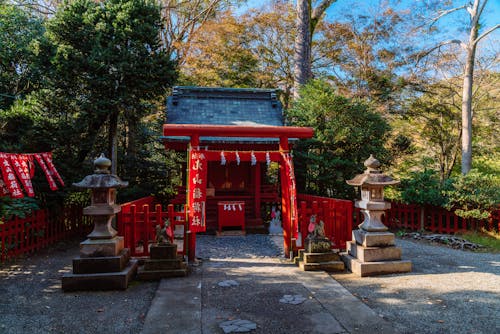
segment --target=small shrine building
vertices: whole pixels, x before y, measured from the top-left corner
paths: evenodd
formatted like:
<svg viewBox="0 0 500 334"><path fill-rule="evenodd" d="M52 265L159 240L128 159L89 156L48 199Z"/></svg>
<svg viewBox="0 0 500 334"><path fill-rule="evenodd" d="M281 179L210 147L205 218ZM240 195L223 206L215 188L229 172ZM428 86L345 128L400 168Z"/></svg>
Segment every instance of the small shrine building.
<svg viewBox="0 0 500 334"><path fill-rule="evenodd" d="M161 138L166 148L188 153L184 168L186 172L185 181L174 201L186 204L189 229L188 252L194 260L196 233L208 230L221 230L226 228L257 229L263 227L262 207L276 202L281 204L285 252L291 251L292 239L296 237L297 229L297 209L295 183L292 158L290 152L293 142L300 138L310 138L313 134L313 128L285 126L282 106L277 97L277 91L273 89L257 89L190 87L174 87L172 95L167 99L167 115ZM267 182L266 173L272 161L279 163L280 190L277 185Z"/></svg>

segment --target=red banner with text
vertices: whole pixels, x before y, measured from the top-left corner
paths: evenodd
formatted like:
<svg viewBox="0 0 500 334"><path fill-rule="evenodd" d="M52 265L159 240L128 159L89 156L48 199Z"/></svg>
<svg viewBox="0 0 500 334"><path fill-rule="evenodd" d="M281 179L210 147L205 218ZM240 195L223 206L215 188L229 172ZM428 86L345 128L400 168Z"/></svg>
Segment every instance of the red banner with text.
<svg viewBox="0 0 500 334"><path fill-rule="evenodd" d="M193 149L189 151L189 171L188 175L189 181L188 205L189 207L189 230L194 233L206 231L205 206L206 208L206 190L207 176L208 162L203 151Z"/></svg>
<svg viewBox="0 0 500 334"><path fill-rule="evenodd" d="M51 152L35 153L10 153L0 152L0 181L0 196L9 196L13 198L22 198L25 194L30 197L35 196L31 180L34 176L35 168L33 160L36 160L43 171L49 183L51 190L57 190L58 188L54 178L64 187L64 182L53 164Z"/></svg>
<svg viewBox="0 0 500 334"><path fill-rule="evenodd" d="M4 153L0 153L0 167L5 185L9 192L9 195L13 198L21 198L24 196L21 189L16 177L15 172L11 165L9 161L9 155Z"/></svg>
<svg viewBox="0 0 500 334"><path fill-rule="evenodd" d="M25 160L20 158L18 155L11 155L9 156L11 164L16 173L18 178L22 184L26 193L30 197L34 197L35 194L32 186L30 172L27 164Z"/></svg>

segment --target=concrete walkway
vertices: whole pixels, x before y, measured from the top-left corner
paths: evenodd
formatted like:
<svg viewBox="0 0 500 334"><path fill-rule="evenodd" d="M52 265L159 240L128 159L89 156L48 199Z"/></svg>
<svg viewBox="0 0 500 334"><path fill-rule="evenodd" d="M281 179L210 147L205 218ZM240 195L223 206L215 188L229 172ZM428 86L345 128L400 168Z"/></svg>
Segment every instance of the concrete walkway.
<svg viewBox="0 0 500 334"><path fill-rule="evenodd" d="M387 334L396 332L393 326L360 301L324 272L303 272L288 262L275 258L212 258L195 267L189 277L162 280L146 318L142 334L171 333L195 334L200 333L228 333L238 331L237 326L228 325L221 327L222 323L233 320L247 320L257 328L245 330L251 333L293 334L306 333L382 333ZM246 329L240 327L238 332L242 332Z"/></svg>

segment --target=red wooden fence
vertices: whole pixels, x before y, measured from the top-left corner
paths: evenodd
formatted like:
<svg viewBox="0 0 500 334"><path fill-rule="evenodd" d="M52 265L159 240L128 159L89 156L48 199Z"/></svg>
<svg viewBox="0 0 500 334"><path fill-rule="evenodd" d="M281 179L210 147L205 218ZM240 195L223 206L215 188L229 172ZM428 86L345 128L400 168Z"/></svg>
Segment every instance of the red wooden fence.
<svg viewBox="0 0 500 334"><path fill-rule="evenodd" d="M333 248L341 249L345 249L347 241L351 240L353 217L353 202L351 201L301 194L297 194L298 208L299 224L298 228L302 239L299 248L303 247L305 239L308 233L308 227L311 215L316 215L316 222L323 221L326 235L333 243Z"/></svg>
<svg viewBox="0 0 500 334"><path fill-rule="evenodd" d="M500 210L493 211L488 220L466 219L459 217L453 212L440 207L415 205L392 202L391 207L386 213L383 219L384 224L392 229L403 229L413 231L428 231L436 233L442 233L451 234L466 231L473 231L484 228L490 231L500 231ZM354 222L357 227L363 220L363 216L358 208L355 207Z"/></svg>
<svg viewBox="0 0 500 334"><path fill-rule="evenodd" d="M176 225L182 225L185 232L185 216L184 212L176 212L173 205L168 205L168 211L163 211L162 205L157 203L154 197L150 196L134 201L126 203L121 205L122 210L117 216L117 224L118 234L124 237L125 247L131 249L131 256L149 256L149 246L155 241L156 233L155 226L159 225L163 227L165 220L169 218L173 231ZM186 248L184 242L185 238L181 238L183 239L178 246L178 253L184 254Z"/></svg>
<svg viewBox="0 0 500 334"><path fill-rule="evenodd" d="M78 205L70 205L55 213L51 213L47 210L39 210L25 218L15 218L0 225L0 262L22 255L34 252L63 239L87 235L92 229L93 225L90 217L82 215L82 207ZM185 241L186 224L184 206L170 204L167 211L163 211L162 206L156 203L154 197L147 197L135 201L123 204L122 210L117 217L117 226L119 235L124 236L126 247L130 248L133 256L149 256L149 245L155 240L155 225L162 225L168 216L174 230L176 225L181 234L177 240L179 253L185 255L186 246ZM488 221L482 221L460 218L453 213L438 207L424 207L394 203L385 215L384 222L388 227L410 230L427 230L432 232L449 234L469 230L475 230L483 227L489 230L500 229L500 210L494 211ZM334 242L334 248L344 249L346 241L351 240L351 229L362 222L363 217L350 201L309 195L297 194L300 240L301 248L308 233L307 228L312 214L317 215L317 221L322 220L325 224L325 234Z"/></svg>
<svg viewBox="0 0 500 334"><path fill-rule="evenodd" d="M58 241L87 234L92 230L93 225L91 219L82 215L82 207L78 205L70 205L64 207L62 211L58 211L57 214L49 212L49 210L40 210L34 211L32 215L22 218L15 217L11 220L0 224L0 262L39 250Z"/></svg>

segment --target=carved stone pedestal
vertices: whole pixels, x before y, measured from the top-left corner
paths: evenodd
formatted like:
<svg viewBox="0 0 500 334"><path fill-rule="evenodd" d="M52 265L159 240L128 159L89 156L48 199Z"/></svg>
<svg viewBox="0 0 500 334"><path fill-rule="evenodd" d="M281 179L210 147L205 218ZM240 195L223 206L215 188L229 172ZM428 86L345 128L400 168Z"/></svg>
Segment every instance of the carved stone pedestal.
<svg viewBox="0 0 500 334"><path fill-rule="evenodd" d="M342 259L350 271L362 277L396 273L411 272L411 261L401 260L401 248L395 246L395 237L393 233L387 232L368 232L358 229L353 232L353 241L347 242L347 253L341 253Z"/></svg>
<svg viewBox="0 0 500 334"><path fill-rule="evenodd" d="M331 243L329 239L325 237L314 237L310 238L309 235L305 240L305 249L299 250L298 256L293 260L303 271L317 271L336 272L345 270L344 264L340 259L339 255L331 250Z"/></svg>
<svg viewBox="0 0 500 334"><path fill-rule="evenodd" d="M73 273L63 275L62 280L62 288L64 291L87 290L109 290L126 289L130 280L134 277L138 264L136 260L130 260L130 253L129 249L123 247L123 237L115 237L115 238L103 240L95 240L87 239L80 244L80 256L73 260Z"/></svg>
<svg viewBox="0 0 500 334"><path fill-rule="evenodd" d="M187 269L186 265L182 260L182 258L177 255L177 245L173 244L162 244L150 246L150 259L146 259L144 265L139 267L137 278L140 280L158 280L163 278L187 276Z"/></svg>

